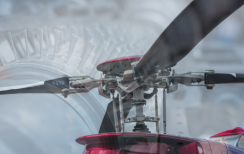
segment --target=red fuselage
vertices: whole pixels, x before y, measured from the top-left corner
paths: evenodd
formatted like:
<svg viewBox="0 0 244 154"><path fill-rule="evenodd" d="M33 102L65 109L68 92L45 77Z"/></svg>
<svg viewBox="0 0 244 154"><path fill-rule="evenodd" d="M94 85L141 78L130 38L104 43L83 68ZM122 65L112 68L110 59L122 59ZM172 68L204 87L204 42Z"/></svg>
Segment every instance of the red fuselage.
<svg viewBox="0 0 244 154"><path fill-rule="evenodd" d="M126 132L127 133L113 133L99 134L80 137L75 140L81 144L87 146L83 153L84 154L122 154L120 153L129 154L233 154L244 154L244 150L222 143L203 139L199 139L183 137L170 135L165 135L159 134Z"/></svg>

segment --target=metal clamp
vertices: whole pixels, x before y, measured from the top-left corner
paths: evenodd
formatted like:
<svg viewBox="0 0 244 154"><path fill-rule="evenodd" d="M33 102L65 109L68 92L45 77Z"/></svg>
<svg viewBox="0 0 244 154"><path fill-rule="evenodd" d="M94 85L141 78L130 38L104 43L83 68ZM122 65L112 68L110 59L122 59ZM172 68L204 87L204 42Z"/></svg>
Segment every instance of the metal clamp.
<svg viewBox="0 0 244 154"><path fill-rule="evenodd" d="M205 84L206 88L209 89L214 89L212 88L216 85L214 84ZM206 79L206 75L209 74L215 73L215 71L213 70L206 70L205 76L205 80ZM204 81L206 82L206 80Z"/></svg>
<svg viewBox="0 0 244 154"><path fill-rule="evenodd" d="M167 78L162 78L162 86L165 90L169 85L169 79Z"/></svg>
<svg viewBox="0 0 244 154"><path fill-rule="evenodd" d="M146 100L142 99L143 100L138 99L140 100L132 100L132 105L136 105L141 104L145 105L146 104Z"/></svg>
<svg viewBox="0 0 244 154"><path fill-rule="evenodd" d="M143 116L140 116L136 117L126 118L124 122L126 123L137 122L157 122L161 119L158 117L152 117L146 116L148 117Z"/></svg>

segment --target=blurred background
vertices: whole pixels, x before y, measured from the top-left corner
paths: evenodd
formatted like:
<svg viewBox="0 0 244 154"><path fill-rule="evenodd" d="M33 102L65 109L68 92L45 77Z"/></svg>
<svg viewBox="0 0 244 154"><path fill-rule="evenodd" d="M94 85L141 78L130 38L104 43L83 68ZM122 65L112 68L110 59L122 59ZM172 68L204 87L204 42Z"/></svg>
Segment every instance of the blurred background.
<svg viewBox="0 0 244 154"><path fill-rule="evenodd" d="M146 52L157 38L170 23L191 1L185 0L102 0L0 0L0 87L38 82L67 75L73 76L84 75L89 75L96 78L100 77L100 73L96 69L97 64L113 58L147 53ZM60 95L48 94L34 94L0 95L0 153L5 154L28 153L50 153L55 154L70 153L74 154L83 152L84 147L75 142L76 138L84 135L97 134L109 100L98 95L97 88L86 94L74 94L65 99ZM212 90L208 90L204 87L192 87L180 86L178 91L167 95L167 107L168 133L181 136L205 138L225 130L240 126L244 128L244 84L216 85ZM244 59L244 8L242 7L217 27L205 38L182 60L173 69L178 73L184 73L190 71L196 71L215 70L215 72L227 72L243 73ZM144 109L147 116L154 116L154 97L146 102ZM162 109L162 91L158 91L159 109ZM126 124L126 131L131 131L135 124ZM155 125L148 123L151 132L155 133ZM132 111L129 116L134 116ZM162 126L160 132L164 132Z"/></svg>

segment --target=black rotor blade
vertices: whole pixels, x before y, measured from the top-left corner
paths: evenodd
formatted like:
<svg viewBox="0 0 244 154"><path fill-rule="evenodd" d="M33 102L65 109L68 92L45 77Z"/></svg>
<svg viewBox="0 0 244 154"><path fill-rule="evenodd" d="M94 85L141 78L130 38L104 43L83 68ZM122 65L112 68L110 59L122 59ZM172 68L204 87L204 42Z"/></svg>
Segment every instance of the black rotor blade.
<svg viewBox="0 0 244 154"><path fill-rule="evenodd" d="M35 84L31 84L16 86L4 87L0 87L0 95L9 94L27 93L62 93L62 89L66 89L65 88L69 89L69 77L64 77L55 79L51 80L48 80L44 82L40 82Z"/></svg>
<svg viewBox="0 0 244 154"><path fill-rule="evenodd" d="M174 20L165 30L154 43L144 56L141 58L134 68L134 73L135 77L144 76L154 73L158 70L154 67L163 68L167 68L173 66L190 52L201 40L219 24L231 14L244 4L244 0L195 0L189 4Z"/></svg>
<svg viewBox="0 0 244 154"><path fill-rule="evenodd" d="M244 83L244 74L233 73L229 74L215 73L206 73L205 76L205 84L214 84L229 83Z"/></svg>
<svg viewBox="0 0 244 154"><path fill-rule="evenodd" d="M111 101L108 105L103 119L99 130L99 133L102 133L115 132L115 128L114 125L115 127L114 118L113 105L113 101ZM117 105L117 100L116 103Z"/></svg>

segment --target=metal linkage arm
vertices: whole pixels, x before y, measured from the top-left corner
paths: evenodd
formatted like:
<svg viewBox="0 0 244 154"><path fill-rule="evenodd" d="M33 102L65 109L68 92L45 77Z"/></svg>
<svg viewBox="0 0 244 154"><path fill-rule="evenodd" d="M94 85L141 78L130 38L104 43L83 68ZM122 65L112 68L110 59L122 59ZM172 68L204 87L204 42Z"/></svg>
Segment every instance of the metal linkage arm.
<svg viewBox="0 0 244 154"><path fill-rule="evenodd" d="M164 88L163 93L163 124L164 130L164 134L166 134L166 92Z"/></svg>
<svg viewBox="0 0 244 154"><path fill-rule="evenodd" d="M124 132L124 116L123 105L121 93L119 90L119 102L120 114L120 118L121 128L121 132Z"/></svg>
<svg viewBox="0 0 244 154"><path fill-rule="evenodd" d="M158 116L158 106L157 95L157 91L155 94L155 112L157 118ZM156 125L156 130L158 134L159 132L159 123L157 120Z"/></svg>
<svg viewBox="0 0 244 154"><path fill-rule="evenodd" d="M113 97L113 105L114 119L115 131L118 132L119 132L119 126L118 122L117 111L116 104L114 96L114 92L112 93Z"/></svg>
<svg viewBox="0 0 244 154"><path fill-rule="evenodd" d="M166 90L165 89L169 86L169 82L165 79L162 80L163 90L163 120L164 134L166 134Z"/></svg>

